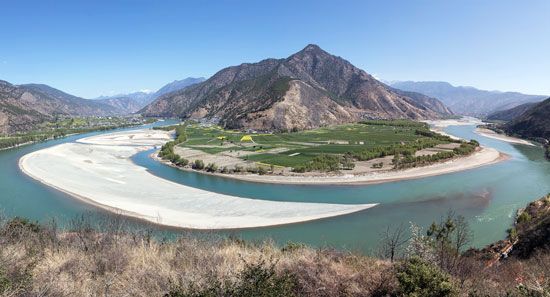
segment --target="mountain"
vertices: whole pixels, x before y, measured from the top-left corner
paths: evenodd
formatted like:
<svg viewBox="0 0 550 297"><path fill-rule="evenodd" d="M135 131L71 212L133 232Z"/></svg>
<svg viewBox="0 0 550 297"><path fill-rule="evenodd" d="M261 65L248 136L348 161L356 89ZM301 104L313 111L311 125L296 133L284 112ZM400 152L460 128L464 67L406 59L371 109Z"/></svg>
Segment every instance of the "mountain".
<svg viewBox="0 0 550 297"><path fill-rule="evenodd" d="M519 135L525 138L543 138L550 141L550 98L549 98L531 107L513 120L505 125L504 128L508 133Z"/></svg>
<svg viewBox="0 0 550 297"><path fill-rule="evenodd" d="M487 120L494 121L510 121L520 116L528 110L534 106L538 104L536 103L526 103L521 105L520 105L513 108L500 111L493 113L488 116L487 115Z"/></svg>
<svg viewBox="0 0 550 297"><path fill-rule="evenodd" d="M421 105L426 106L432 110L440 114L445 115L453 115L452 110L436 98L430 97L420 93L400 90L395 88L392 88L393 91L403 96L406 96L412 98L416 102Z"/></svg>
<svg viewBox="0 0 550 297"><path fill-rule="evenodd" d="M68 94L46 85L37 84L13 85L5 81L0 81L0 133L4 134L24 131L28 131L40 123L47 120L51 120L57 115L77 116L108 115L113 115L117 114L117 110L113 107L93 100L88 100Z"/></svg>
<svg viewBox="0 0 550 297"><path fill-rule="evenodd" d="M113 96L104 96L94 99L94 100L113 107L117 110L119 114L131 114L136 112L154 100L153 93L143 92L135 92L133 93L125 94L121 94Z"/></svg>
<svg viewBox="0 0 550 297"><path fill-rule="evenodd" d="M119 113L128 114L135 113L159 97L170 92L178 91L197 83L203 82L206 78L196 78L191 77L181 80L176 80L167 84L154 93L146 92L136 92L128 94L121 94L113 96L103 96L95 99L98 101L111 106L119 110Z"/></svg>
<svg viewBox="0 0 550 297"><path fill-rule="evenodd" d="M220 123L229 128L248 128L260 130L272 130L307 129L324 125L345 123L367 118L392 118L431 119L443 116L439 112L424 104L419 99L400 94L342 58L330 54L315 45L309 45L301 51L285 59L268 59L255 63L247 63L223 69L207 80L182 90L163 95L140 111L144 116L164 116L190 118L208 118L219 119Z"/></svg>
<svg viewBox="0 0 550 297"><path fill-rule="evenodd" d="M103 103L81 98L73 95L68 94L52 87L42 84L25 84L17 86L30 94L35 98L25 97L24 99L33 103L35 108L47 114L55 114L88 116L96 116L114 115L118 113L116 109Z"/></svg>
<svg viewBox="0 0 550 297"><path fill-rule="evenodd" d="M423 81L425 82L402 81L404 82L395 82L391 83L392 87L405 91L409 91L421 93L438 99L451 108L457 114L481 117L484 117L494 112L515 107L524 103L539 102L548 96L528 95L515 92L504 92L480 90L472 87L454 86L446 82Z"/></svg>
<svg viewBox="0 0 550 297"><path fill-rule="evenodd" d="M182 80L175 80L172 82L167 84L154 93L154 98L157 98L163 95L171 92L178 91L187 87L195 84L200 83L206 80L204 77L195 78L191 77L189 77Z"/></svg>

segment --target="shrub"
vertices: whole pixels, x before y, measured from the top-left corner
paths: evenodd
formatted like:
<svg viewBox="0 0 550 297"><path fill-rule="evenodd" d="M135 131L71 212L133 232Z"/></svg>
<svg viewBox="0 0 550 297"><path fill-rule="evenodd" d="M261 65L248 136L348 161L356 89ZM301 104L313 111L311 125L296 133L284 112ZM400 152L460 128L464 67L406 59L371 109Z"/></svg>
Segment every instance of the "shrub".
<svg viewBox="0 0 550 297"><path fill-rule="evenodd" d="M525 211L524 211L518 216L517 223L520 224L525 223L530 221L532 218L530 214Z"/></svg>
<svg viewBox="0 0 550 297"><path fill-rule="evenodd" d="M257 172L259 175L263 175L267 174L267 169L265 167L261 166L259 166L257 170Z"/></svg>
<svg viewBox="0 0 550 297"><path fill-rule="evenodd" d="M435 266L425 262L417 257L412 257L406 261L398 268L397 277L401 292L404 296L432 297L455 296L457 295L456 290L448 275Z"/></svg>
<svg viewBox="0 0 550 297"><path fill-rule="evenodd" d="M380 163L376 163L372 164L372 166L370 167L377 169L383 168L383 164L384 166L383 162L378 162Z"/></svg>
<svg viewBox="0 0 550 297"><path fill-rule="evenodd" d="M243 297L253 296L262 297L279 297L296 296L294 291L297 286L296 278L291 274L287 272L277 273L275 270L275 264L266 264L264 260L256 264L251 264L247 263L243 269L238 275L235 280L229 280L221 281L214 278L204 286L200 288L192 284L188 288L174 287L169 293L164 296L168 297L222 296Z"/></svg>
<svg viewBox="0 0 550 297"><path fill-rule="evenodd" d="M192 163L192 168L197 170L201 170L205 168L204 162L201 160L195 160L193 164Z"/></svg>
<svg viewBox="0 0 550 297"><path fill-rule="evenodd" d="M189 162L187 159L181 158L174 164L181 167L187 166Z"/></svg>
<svg viewBox="0 0 550 297"><path fill-rule="evenodd" d="M213 163L209 163L206 167L206 171L209 172L216 172L218 170L218 166L217 165Z"/></svg>

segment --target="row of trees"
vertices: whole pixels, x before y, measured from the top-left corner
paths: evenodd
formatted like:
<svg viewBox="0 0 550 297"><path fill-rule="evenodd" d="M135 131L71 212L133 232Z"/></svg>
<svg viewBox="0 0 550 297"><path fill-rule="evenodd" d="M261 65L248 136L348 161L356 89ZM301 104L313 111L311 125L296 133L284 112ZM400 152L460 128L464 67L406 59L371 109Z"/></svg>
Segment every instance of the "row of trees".
<svg viewBox="0 0 550 297"><path fill-rule="evenodd" d="M9 148L28 143L35 142L44 141L49 139L53 139L65 136L65 134L61 133L54 133L50 134L36 134L19 136L11 137L0 138L0 149L5 149Z"/></svg>
<svg viewBox="0 0 550 297"><path fill-rule="evenodd" d="M293 168L294 172L302 173L312 171L330 172L335 171L342 170L352 170L355 166L353 157L351 153L347 153L343 155L320 154L320 155L314 157L311 161Z"/></svg>
<svg viewBox="0 0 550 297"><path fill-rule="evenodd" d="M361 161L365 161L377 158L381 158L387 156L399 154L404 155L414 155L415 152L422 149L434 147L439 144L441 144L450 141L442 139L425 137L412 142L400 144L396 144L366 149L364 150L352 153L352 155L356 160Z"/></svg>
<svg viewBox="0 0 550 297"><path fill-rule="evenodd" d="M420 122L416 122L411 120L401 120L398 119L394 120L367 120L359 122L362 124L369 125L389 126L402 127L419 127L427 129L429 129L429 128L428 124Z"/></svg>
<svg viewBox="0 0 550 297"><path fill-rule="evenodd" d="M463 142L459 147L455 148L451 151L442 151L435 154L429 155L416 156L408 152L406 154L402 154L402 152L396 152L393 159L394 169L400 169L421 166L433 163L452 158L456 156L463 156L468 155L474 152L479 145L478 141L472 140L469 142Z"/></svg>
<svg viewBox="0 0 550 297"><path fill-rule="evenodd" d="M177 166L185 166L189 164L189 160L183 158L174 152L174 147L179 144L187 140L187 137L185 131L185 126L179 125L174 126L162 127L154 127L158 130L163 130L168 131L170 130L166 130L168 127L172 127L172 129L175 129L175 140L168 142L162 146L159 155L162 159L167 160Z"/></svg>

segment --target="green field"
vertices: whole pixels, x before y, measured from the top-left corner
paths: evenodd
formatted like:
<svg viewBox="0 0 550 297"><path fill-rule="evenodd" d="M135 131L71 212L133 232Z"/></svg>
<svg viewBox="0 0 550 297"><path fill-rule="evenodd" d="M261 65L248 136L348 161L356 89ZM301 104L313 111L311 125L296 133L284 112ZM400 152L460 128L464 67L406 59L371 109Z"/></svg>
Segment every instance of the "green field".
<svg viewBox="0 0 550 297"><path fill-rule="evenodd" d="M349 124L319 128L311 130L296 132L269 134L251 134L239 131L225 130L218 126L207 126L194 123L187 123L185 132L188 139L180 145L213 154L228 151L252 151L256 153L241 158L261 163L290 167L299 166L311 161L317 156L325 154L342 155L347 154L358 154L362 152L391 147L401 147L406 148L424 142L430 142L430 146L451 141L447 139L419 134L419 132L430 133L427 124L411 121L398 120L400 121L368 121L363 123ZM254 142L241 142L241 138L248 134Z"/></svg>

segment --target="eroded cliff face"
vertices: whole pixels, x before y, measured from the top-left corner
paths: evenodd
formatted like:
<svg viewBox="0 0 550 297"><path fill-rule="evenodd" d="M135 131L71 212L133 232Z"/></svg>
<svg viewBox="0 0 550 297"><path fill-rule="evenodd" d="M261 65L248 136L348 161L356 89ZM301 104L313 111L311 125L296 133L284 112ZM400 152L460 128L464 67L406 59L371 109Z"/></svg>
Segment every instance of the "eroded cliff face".
<svg viewBox="0 0 550 297"><path fill-rule="evenodd" d="M250 128L260 130L272 129L276 130L309 129L325 125L338 124L356 121L360 119L360 113L352 108L347 108L340 105L322 93L301 81L291 81L289 89L282 99L266 110L249 114L239 122L237 126Z"/></svg>

